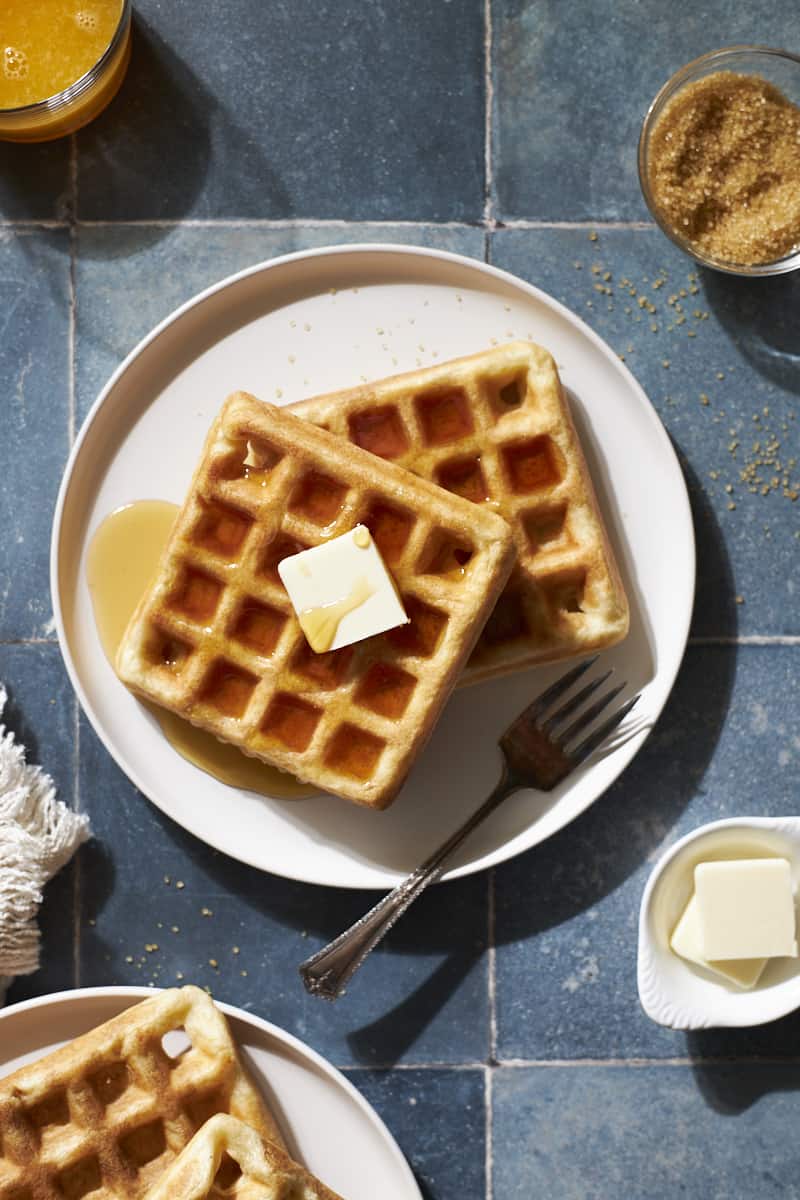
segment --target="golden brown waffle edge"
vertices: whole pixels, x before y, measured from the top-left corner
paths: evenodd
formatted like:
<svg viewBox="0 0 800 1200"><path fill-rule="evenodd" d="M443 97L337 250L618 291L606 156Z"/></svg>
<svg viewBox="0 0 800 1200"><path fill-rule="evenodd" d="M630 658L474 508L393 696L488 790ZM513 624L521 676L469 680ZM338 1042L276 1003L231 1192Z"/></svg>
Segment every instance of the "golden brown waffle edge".
<svg viewBox="0 0 800 1200"><path fill-rule="evenodd" d="M519 560L463 674L466 684L535 665L609 648L627 636L630 607L598 505L594 488L554 360L547 350L530 342L512 342L476 354L292 404L292 411L340 436L468 498L482 507L492 506L511 523Z"/></svg>
<svg viewBox="0 0 800 1200"><path fill-rule="evenodd" d="M200 1130L148 1195L146 1200L207 1200L212 1196L224 1195L231 1200L330 1200L342 1200L339 1196L275 1145L264 1142L255 1131L241 1121L226 1115L213 1116Z"/></svg>
<svg viewBox="0 0 800 1200"><path fill-rule="evenodd" d="M123 681L140 696L161 704L240 749L327 790L374 808L384 808L394 797L444 705L510 571L515 556L511 530L502 518L312 425L242 392L228 398L212 428L154 581L138 605L120 645L115 668ZM412 624L323 656L310 651L276 571L277 559L346 531L361 521L370 528L405 603Z"/></svg>
<svg viewBox="0 0 800 1200"><path fill-rule="evenodd" d="M202 989L189 986L157 993L55 1051L0 1080L0 1200L27 1195L46 1200L89 1194L96 1200L119 1200L143 1197L211 1115L221 1110L246 1122L263 1138L284 1145L277 1123L241 1064L225 1018ZM184 1030L192 1046L173 1061L162 1045L163 1036L177 1029Z"/></svg>

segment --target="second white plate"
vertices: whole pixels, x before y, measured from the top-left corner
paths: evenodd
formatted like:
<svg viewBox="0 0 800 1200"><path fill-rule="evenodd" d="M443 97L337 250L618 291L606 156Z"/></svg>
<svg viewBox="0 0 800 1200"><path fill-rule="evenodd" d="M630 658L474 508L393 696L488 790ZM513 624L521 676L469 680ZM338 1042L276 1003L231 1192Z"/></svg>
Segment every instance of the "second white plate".
<svg viewBox="0 0 800 1200"><path fill-rule="evenodd" d="M382 1120L350 1082L313 1050L281 1029L245 1011L221 1003L246 1066L275 1113L291 1154L331 1187L350 1200L422 1200L411 1169ZM146 987L82 988L27 1001L0 1011L0 1078L119 1014L123 1010L154 993Z"/></svg>
<svg viewBox="0 0 800 1200"><path fill-rule="evenodd" d="M154 330L129 356L103 390L84 425L65 473L54 523L51 566L54 609L62 653L82 705L103 742L130 779L162 810L203 840L238 859L279 875L332 886L390 887L447 836L494 786L501 763L496 740L514 716L564 668L541 668L456 692L393 808L379 815L327 795L290 803L223 786L177 755L152 719L115 677L98 642L85 575L86 550L96 527L109 512L135 499L157 497L181 503L208 427L228 392L241 388L278 404L471 352L498 341L527 337L548 347L557 358L631 601L632 623L628 639L603 657L642 697L637 710L637 734L571 776L552 794L521 792L472 835L447 877L467 874L509 858L551 836L601 795L635 754L665 703L683 654L694 595L694 539L684 480L666 433L641 388L605 343L568 310L532 286L484 264L440 252L408 247L336 247L277 259L236 275L190 301Z"/></svg>

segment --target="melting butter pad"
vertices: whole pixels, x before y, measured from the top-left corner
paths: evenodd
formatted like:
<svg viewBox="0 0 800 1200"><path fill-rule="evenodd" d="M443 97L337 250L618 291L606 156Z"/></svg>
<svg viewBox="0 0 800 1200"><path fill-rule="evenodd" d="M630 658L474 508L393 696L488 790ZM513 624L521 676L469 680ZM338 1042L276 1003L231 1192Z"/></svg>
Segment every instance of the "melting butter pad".
<svg viewBox="0 0 800 1200"><path fill-rule="evenodd" d="M670 939L670 948L681 957L700 966L705 968L744 989L751 989L756 985L768 961L765 957L751 959L708 961L703 956L699 910L697 896L693 893Z"/></svg>
<svg viewBox="0 0 800 1200"><path fill-rule="evenodd" d="M308 642L316 653L338 649L408 622L408 618L381 555L366 526L358 525L352 530L319 545L284 559L278 565L278 571Z"/></svg>
<svg viewBox="0 0 800 1200"><path fill-rule="evenodd" d="M797 956L795 916L790 868L788 860L763 858L702 863L695 866L695 892L697 900L702 956L707 961Z"/></svg>

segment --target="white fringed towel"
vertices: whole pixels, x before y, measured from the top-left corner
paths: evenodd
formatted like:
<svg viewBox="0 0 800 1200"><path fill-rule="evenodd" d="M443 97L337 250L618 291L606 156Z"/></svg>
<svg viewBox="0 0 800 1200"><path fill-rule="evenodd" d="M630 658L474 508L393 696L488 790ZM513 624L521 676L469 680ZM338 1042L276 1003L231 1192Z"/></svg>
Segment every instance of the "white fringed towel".
<svg viewBox="0 0 800 1200"><path fill-rule="evenodd" d="M16 744L12 733L0 722L0 1002L13 976L34 972L39 964L39 931L36 919L44 886L71 857L79 845L90 836L88 817L74 812L56 797L54 783L43 770L26 762L24 748ZM7 700L6 689L0 683L0 718Z"/></svg>

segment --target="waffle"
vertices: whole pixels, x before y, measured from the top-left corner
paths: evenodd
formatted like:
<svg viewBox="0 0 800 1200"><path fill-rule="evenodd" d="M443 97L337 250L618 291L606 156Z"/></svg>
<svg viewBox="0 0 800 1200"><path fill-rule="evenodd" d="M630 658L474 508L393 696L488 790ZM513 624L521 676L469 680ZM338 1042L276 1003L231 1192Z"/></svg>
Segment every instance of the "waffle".
<svg viewBox="0 0 800 1200"><path fill-rule="evenodd" d="M627 599L602 522L589 475L553 358L543 347L517 341L465 358L293 404L292 411L348 440L478 504L495 508L512 526L519 561L466 666L463 683L609 647L626 636L629 620Z"/></svg>
<svg viewBox="0 0 800 1200"><path fill-rule="evenodd" d="M116 1200L143 1197L211 1115L221 1111L245 1120L265 1138L283 1142L271 1114L241 1066L226 1021L206 993L195 987L166 990L0 1081L0 1200ZM180 1027L193 1044L180 1057L172 1059L162 1045L164 1035Z"/></svg>
<svg viewBox="0 0 800 1200"><path fill-rule="evenodd" d="M229 1116L219 1114L211 1118L198 1132L148 1196L147 1200L249 1200L342 1200L338 1196L276 1146L264 1142L249 1126Z"/></svg>
<svg viewBox="0 0 800 1200"><path fill-rule="evenodd" d="M134 692L175 712L243 750L324 789L373 808L384 808L393 798L435 722L512 567L514 551L510 527L496 513L481 509L286 412L239 392L228 399L212 429L154 581L132 617L117 655L116 672ZM281 559L350 529L361 521L371 530L402 598L410 623L351 646L316 655L308 645L276 570Z"/></svg>

